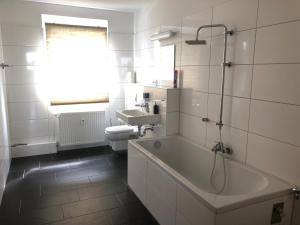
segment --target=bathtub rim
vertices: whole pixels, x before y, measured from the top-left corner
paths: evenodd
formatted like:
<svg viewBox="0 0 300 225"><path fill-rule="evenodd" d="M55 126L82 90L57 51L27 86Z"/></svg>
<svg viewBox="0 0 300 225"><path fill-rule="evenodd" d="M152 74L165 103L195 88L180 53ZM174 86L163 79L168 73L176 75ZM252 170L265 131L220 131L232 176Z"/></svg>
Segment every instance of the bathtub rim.
<svg viewBox="0 0 300 225"><path fill-rule="evenodd" d="M191 194L198 200L202 202L206 207L215 213L219 214L245 207L250 205L259 203L267 201L276 198L288 196L293 194L291 190L292 185L280 179L250 166L241 163L241 162L227 158L231 162L229 163L234 163L243 168L250 170L263 176L268 180L268 185L263 189L257 192L250 193L238 195L219 195L207 192L198 187L174 169L165 163L138 143L146 141L152 141L173 138L181 139L182 140L201 149L201 151L207 151L211 154L206 148L184 137L177 135L172 135L172 136L149 138L137 139L129 140L128 145L128 149L130 145L131 145L141 153L162 169L177 182L183 188Z"/></svg>

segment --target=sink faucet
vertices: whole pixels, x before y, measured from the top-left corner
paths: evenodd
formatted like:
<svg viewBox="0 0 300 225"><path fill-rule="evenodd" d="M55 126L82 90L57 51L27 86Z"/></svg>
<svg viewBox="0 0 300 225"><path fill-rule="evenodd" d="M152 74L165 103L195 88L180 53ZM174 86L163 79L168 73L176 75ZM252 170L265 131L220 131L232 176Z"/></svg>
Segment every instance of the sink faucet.
<svg viewBox="0 0 300 225"><path fill-rule="evenodd" d="M150 113L149 112L149 104L150 103L146 102L142 104L135 104L136 107L141 107L143 109L144 108L146 112Z"/></svg>
<svg viewBox="0 0 300 225"><path fill-rule="evenodd" d="M220 152L224 154L228 154L228 155L232 154L232 149L228 146L224 145L224 143L222 142L217 142L215 146L213 146L212 151L213 152L218 153L216 152Z"/></svg>

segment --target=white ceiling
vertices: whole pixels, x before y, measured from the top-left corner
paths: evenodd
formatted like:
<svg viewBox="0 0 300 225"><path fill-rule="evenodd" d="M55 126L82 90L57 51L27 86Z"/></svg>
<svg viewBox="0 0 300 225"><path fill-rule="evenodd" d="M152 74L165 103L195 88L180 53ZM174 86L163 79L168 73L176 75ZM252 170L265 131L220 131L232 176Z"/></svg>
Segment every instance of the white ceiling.
<svg viewBox="0 0 300 225"><path fill-rule="evenodd" d="M23 1L41 2L55 4L66 5L83 7L101 9L107 9L121 11L132 12L137 10L141 8L149 3L153 1L154 0L25 0Z"/></svg>

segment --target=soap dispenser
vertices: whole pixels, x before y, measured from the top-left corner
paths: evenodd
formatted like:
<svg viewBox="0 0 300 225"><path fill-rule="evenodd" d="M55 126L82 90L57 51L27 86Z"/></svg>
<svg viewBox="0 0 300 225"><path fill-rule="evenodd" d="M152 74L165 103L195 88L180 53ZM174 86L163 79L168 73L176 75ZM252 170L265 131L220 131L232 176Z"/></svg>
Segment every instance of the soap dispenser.
<svg viewBox="0 0 300 225"><path fill-rule="evenodd" d="M153 107L153 114L159 114L159 105L155 102L154 106Z"/></svg>

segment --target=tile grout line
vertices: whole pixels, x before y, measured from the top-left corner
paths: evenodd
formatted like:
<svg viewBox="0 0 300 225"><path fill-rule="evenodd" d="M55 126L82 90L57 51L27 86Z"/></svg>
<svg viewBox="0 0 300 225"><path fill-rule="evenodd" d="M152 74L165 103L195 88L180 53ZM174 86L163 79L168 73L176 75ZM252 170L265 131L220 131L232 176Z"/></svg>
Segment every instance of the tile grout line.
<svg viewBox="0 0 300 225"><path fill-rule="evenodd" d="M21 214L22 202L21 198L19 202L19 207L18 212L20 216Z"/></svg>
<svg viewBox="0 0 300 225"><path fill-rule="evenodd" d="M252 100L253 88L254 70L254 66L252 66L252 76L250 86L251 86L250 91L250 101L249 103L247 127L248 127L247 132L246 149L245 158L245 162L243 162L247 165L248 154L249 140L250 125L251 117L251 110ZM252 60L254 65L255 59L256 49L257 35L258 27L257 29L258 24L259 14L259 10L260 0L258 0L257 3L256 20L256 26L255 31L254 44L253 55L253 59Z"/></svg>

